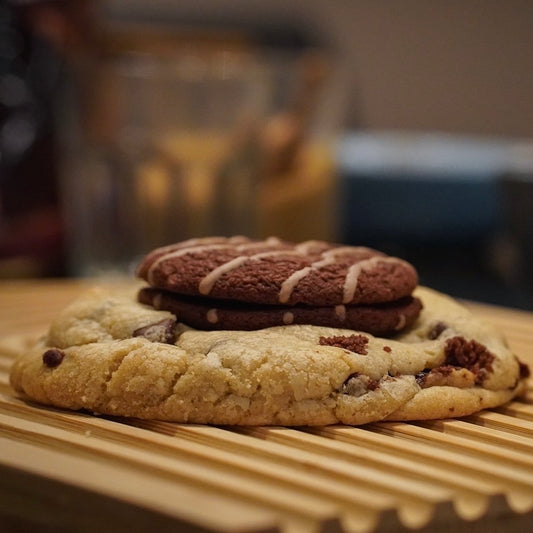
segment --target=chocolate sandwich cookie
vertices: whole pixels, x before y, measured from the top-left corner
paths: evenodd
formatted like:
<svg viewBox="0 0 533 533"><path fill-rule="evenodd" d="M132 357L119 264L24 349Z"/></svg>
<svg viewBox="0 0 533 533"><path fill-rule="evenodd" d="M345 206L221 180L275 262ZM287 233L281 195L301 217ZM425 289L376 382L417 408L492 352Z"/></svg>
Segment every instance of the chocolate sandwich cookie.
<svg viewBox="0 0 533 533"><path fill-rule="evenodd" d="M378 304L395 301L410 295L418 283L417 273L413 266L402 260L365 247L344 246L318 241L307 241L297 245L274 238L260 241L242 237L194 239L154 250L141 263L137 272L150 286L184 295L205 297L266 305L290 305L325 306Z"/></svg>
<svg viewBox="0 0 533 533"><path fill-rule="evenodd" d="M170 311L182 322L191 327L202 330L254 330L283 325L300 324L311 324L332 327L347 328L368 332L374 335L390 336L411 325L416 319L422 307L419 299L408 296L396 301L382 304L370 305L307 306L303 305L290 306L250 304L228 300L182 296L168 291L146 287L139 290L138 301L159 310Z"/></svg>

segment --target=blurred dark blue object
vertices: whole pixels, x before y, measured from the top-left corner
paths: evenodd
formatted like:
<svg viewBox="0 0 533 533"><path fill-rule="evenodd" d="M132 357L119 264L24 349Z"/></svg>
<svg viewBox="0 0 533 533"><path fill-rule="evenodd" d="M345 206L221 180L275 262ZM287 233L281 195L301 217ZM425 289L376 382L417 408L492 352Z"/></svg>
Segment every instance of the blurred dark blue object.
<svg viewBox="0 0 533 533"><path fill-rule="evenodd" d="M390 134L354 134L346 137L340 145L339 153L340 171L341 237L344 242L361 242L361 239L371 242L390 241L406 244L459 244L483 238L498 228L500 215L499 196L500 179L505 168L506 146L503 142L455 138L436 135Z"/></svg>

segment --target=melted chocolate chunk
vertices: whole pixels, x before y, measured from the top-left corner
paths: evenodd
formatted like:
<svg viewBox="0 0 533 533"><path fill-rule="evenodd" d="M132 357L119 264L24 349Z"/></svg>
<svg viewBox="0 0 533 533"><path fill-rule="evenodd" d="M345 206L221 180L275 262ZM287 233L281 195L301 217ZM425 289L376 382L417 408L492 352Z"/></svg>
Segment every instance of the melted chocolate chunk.
<svg viewBox="0 0 533 533"><path fill-rule="evenodd" d="M136 329L133 333L133 337L143 337L152 342L158 342L170 344L174 344L176 340L175 327L175 320L168 318L156 323L152 324Z"/></svg>
<svg viewBox="0 0 533 533"><path fill-rule="evenodd" d="M417 383L422 389L425 382L427 376L429 372L429 370L425 370L416 374L415 377Z"/></svg>
<svg viewBox="0 0 533 533"><path fill-rule="evenodd" d="M320 337L319 342L320 345L334 346L348 350L361 355L367 355L366 345L368 344L368 337L360 334L355 334L350 336L342 336Z"/></svg>
<svg viewBox="0 0 533 533"><path fill-rule="evenodd" d="M494 355L482 344L474 340L468 341L462 337L454 337L447 340L445 346L446 365L466 368L475 374L476 378L476 384L481 384L487 376L488 373L492 371L492 363L494 360Z"/></svg>
<svg viewBox="0 0 533 533"><path fill-rule="evenodd" d="M438 321L432 328L428 333L428 339L431 340L436 340L442 333L444 331L448 328L447 324L441 321Z"/></svg>
<svg viewBox="0 0 533 533"><path fill-rule="evenodd" d="M346 394L351 396L358 397L363 395L370 391L376 390L379 385L379 381L373 379L366 375L355 373L349 376L343 384L341 390L343 394Z"/></svg>
<svg viewBox="0 0 533 533"><path fill-rule="evenodd" d="M459 388L467 388L472 387L475 383L476 377L473 372L463 367L457 367L449 365L445 365L431 369L426 369L415 376L418 385L422 388L426 388L434 386L449 386Z"/></svg>
<svg viewBox="0 0 533 533"><path fill-rule="evenodd" d="M42 356L43 362L46 366L50 368L54 368L60 365L63 360L65 356L65 352L55 348L53 348L46 351Z"/></svg>

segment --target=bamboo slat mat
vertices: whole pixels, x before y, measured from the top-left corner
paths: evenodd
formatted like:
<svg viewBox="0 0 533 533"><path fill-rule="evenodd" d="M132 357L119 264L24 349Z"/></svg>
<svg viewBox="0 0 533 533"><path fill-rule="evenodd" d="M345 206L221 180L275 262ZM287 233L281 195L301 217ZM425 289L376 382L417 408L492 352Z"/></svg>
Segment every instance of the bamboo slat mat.
<svg viewBox="0 0 533 533"><path fill-rule="evenodd" d="M44 332L51 317L90 283L81 281L0 282L0 532L25 531L29 524L36 531L201 531L249 533L278 531L288 533L399 531L529 531L533 529L533 387L526 396L501 408L462 419L413 423L379 423L357 428L338 426L319 428L226 428L97 417L37 406L14 397L8 382L9 366L18 352ZM533 313L469 303L476 312L504 331L511 346L522 359L533 366Z"/></svg>

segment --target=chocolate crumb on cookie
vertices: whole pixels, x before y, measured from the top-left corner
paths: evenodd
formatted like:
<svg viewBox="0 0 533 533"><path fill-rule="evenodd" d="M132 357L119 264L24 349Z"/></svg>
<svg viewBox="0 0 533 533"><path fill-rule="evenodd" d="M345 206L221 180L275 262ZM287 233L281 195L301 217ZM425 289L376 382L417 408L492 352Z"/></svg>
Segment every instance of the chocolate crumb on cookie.
<svg viewBox="0 0 533 533"><path fill-rule="evenodd" d="M445 347L446 363L452 366L463 367L469 370L475 375L476 383L482 383L488 372L492 372L492 364L494 360L494 355L482 344L474 340L468 341L462 337L454 337L446 340Z"/></svg>
<svg viewBox="0 0 533 533"><path fill-rule="evenodd" d="M367 353L366 346L369 340L366 336L359 334L353 334L355 335L344 336L320 337L319 342L320 345L333 346L337 346L362 355L366 355Z"/></svg>

